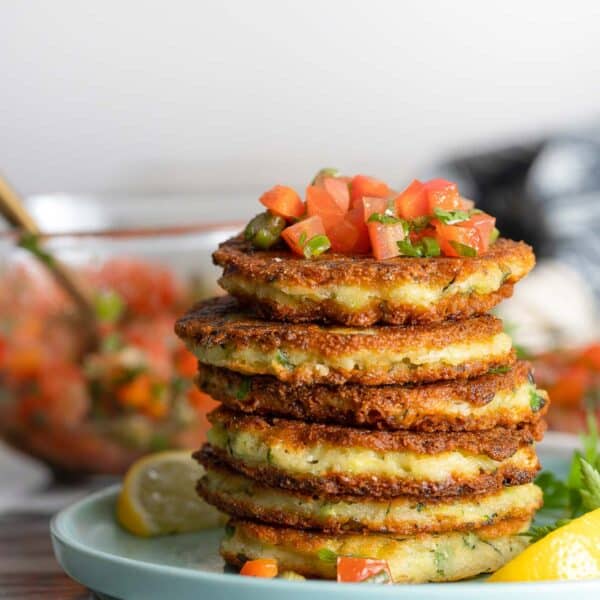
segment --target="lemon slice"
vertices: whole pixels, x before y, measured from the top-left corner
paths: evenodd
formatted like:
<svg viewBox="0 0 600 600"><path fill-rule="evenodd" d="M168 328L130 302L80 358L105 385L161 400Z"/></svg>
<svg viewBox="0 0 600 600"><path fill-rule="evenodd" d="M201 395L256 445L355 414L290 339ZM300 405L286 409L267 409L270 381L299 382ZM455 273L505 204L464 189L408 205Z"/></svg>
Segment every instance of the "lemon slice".
<svg viewBox="0 0 600 600"><path fill-rule="evenodd" d="M197 495L195 488L198 480L204 473L203 468L192 459L188 451L165 451L142 458L132 465L125 476L124 483L117 502L117 519L124 528L137 536L149 536L190 532L219 526L225 523L227 517L205 502Z"/></svg>
<svg viewBox="0 0 600 600"><path fill-rule="evenodd" d="M596 509L559 528L532 545L492 575L488 580L493 582L537 581L546 580L571 580L600 578L600 509Z"/></svg>

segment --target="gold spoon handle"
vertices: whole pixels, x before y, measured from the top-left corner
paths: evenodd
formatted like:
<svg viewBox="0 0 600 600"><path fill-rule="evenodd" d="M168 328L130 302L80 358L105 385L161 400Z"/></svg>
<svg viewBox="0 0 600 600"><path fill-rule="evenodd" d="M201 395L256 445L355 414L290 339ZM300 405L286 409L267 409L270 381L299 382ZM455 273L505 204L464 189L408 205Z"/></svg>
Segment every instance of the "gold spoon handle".
<svg viewBox="0 0 600 600"><path fill-rule="evenodd" d="M19 196L6 179L0 176L0 212L7 222L29 236L29 240L36 246L32 248L30 244L22 244L31 250L49 270L57 282L74 301L79 311L90 340L97 340L97 326L93 302L85 287L72 271L54 257L50 255L37 246L37 239L41 232L35 221L26 209Z"/></svg>

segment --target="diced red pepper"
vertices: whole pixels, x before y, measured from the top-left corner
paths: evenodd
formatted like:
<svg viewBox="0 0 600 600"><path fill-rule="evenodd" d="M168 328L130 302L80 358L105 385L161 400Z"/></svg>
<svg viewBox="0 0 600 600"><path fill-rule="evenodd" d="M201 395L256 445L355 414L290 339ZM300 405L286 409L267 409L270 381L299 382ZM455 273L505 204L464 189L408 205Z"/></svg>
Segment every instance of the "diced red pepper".
<svg viewBox="0 0 600 600"><path fill-rule="evenodd" d="M264 193L261 197L259 201L273 213L289 220L300 217L304 214L305 210L304 204L298 194L292 188L285 186L277 185Z"/></svg>
<svg viewBox="0 0 600 600"><path fill-rule="evenodd" d="M371 580L391 584L393 582L388 562L384 560L341 556L337 558L337 582L363 582Z"/></svg>
<svg viewBox="0 0 600 600"><path fill-rule="evenodd" d="M325 229L320 216L312 216L297 223L283 230L281 235L292 251L300 256L304 256L304 244L316 235L325 235Z"/></svg>
<svg viewBox="0 0 600 600"><path fill-rule="evenodd" d="M308 186L306 193L306 197L307 213L309 217L316 216L320 217L326 232L342 220L345 213L339 206L335 199L323 188L315 186Z"/></svg>
<svg viewBox="0 0 600 600"><path fill-rule="evenodd" d="M402 223L387 224L376 222L368 222L368 228L373 256L378 260L382 260L394 257L399 256L400 252L397 242L403 240L405 236L404 229Z"/></svg>
<svg viewBox="0 0 600 600"><path fill-rule="evenodd" d="M351 207L354 207L359 200L364 197L372 197L385 198L389 196L391 191L387 184L380 180L364 175L356 175L352 180L350 184L350 193Z"/></svg>
<svg viewBox="0 0 600 600"><path fill-rule="evenodd" d="M426 190L425 185L418 180L414 180L395 200L395 206L397 215L405 219L409 220L428 215L430 214L430 210L428 196Z"/></svg>

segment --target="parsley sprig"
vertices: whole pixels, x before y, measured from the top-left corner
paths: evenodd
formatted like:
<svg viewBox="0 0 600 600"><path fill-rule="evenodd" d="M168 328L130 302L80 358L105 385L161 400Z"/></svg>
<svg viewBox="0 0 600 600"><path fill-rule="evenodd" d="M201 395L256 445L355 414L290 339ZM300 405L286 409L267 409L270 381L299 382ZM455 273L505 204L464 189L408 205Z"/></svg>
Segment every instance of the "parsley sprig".
<svg viewBox="0 0 600 600"><path fill-rule="evenodd" d="M536 480L537 485L543 490L544 498L544 507L538 515L553 520L547 525L532 527L525 535L536 541L548 534L587 512L600 508L600 450L598 429L596 419L592 413L587 416L587 432L582 437L583 451L575 451L566 480L562 480L550 472L542 472Z"/></svg>

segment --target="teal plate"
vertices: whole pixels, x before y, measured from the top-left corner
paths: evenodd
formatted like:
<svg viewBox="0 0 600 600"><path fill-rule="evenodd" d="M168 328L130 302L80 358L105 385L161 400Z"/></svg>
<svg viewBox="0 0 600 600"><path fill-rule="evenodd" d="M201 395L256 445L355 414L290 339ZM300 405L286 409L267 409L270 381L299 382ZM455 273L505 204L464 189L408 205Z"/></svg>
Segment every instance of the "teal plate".
<svg viewBox="0 0 600 600"><path fill-rule="evenodd" d="M486 583L483 578L457 583L385 586L373 584L342 584L316 580L299 582L242 577L226 570L217 551L222 529L209 530L197 533L149 539L134 537L120 528L114 518L114 509L119 487L114 486L89 497L62 511L52 520L51 533L54 550L59 563L71 577L103 596L124 600L206 600L210 599L237 600L312 600L325 597L346 600L399 598L406 600L442 599L447 600L503 600L509 599L545 600L600 597L600 581L503 584ZM561 473L565 472L570 451L542 444L540 454L545 468Z"/></svg>

